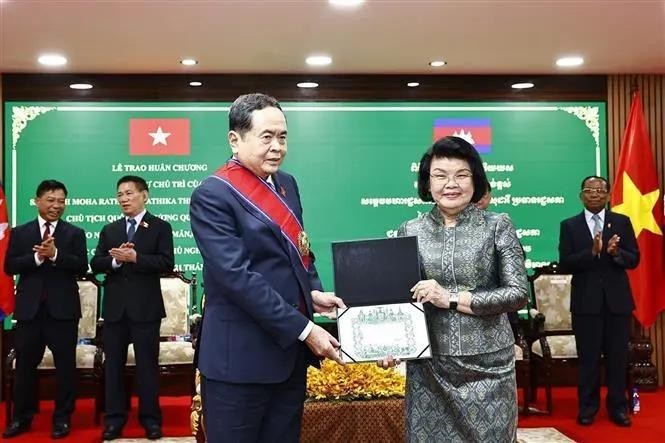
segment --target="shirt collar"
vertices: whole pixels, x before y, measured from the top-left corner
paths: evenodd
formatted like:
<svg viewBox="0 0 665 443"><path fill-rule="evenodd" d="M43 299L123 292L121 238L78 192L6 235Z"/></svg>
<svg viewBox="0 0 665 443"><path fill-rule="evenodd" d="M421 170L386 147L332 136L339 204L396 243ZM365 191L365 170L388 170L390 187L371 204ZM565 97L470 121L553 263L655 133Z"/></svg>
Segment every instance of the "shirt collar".
<svg viewBox="0 0 665 443"><path fill-rule="evenodd" d="M128 217L123 215L123 217L125 218L126 224L130 218L136 220L137 227L141 224L142 220L144 217L147 211L145 208L144 210L134 217Z"/></svg>
<svg viewBox="0 0 665 443"><path fill-rule="evenodd" d="M584 211L585 219L589 224L592 220L592 218L595 214L591 212L585 208ZM604 224L605 213L605 209L602 209L597 215L599 216L602 225L603 224Z"/></svg>
<svg viewBox="0 0 665 443"><path fill-rule="evenodd" d="M45 224L47 221L39 215L38 216L38 221L40 229L43 229ZM49 222L51 227L53 231L54 230L59 220L55 220L57 221Z"/></svg>

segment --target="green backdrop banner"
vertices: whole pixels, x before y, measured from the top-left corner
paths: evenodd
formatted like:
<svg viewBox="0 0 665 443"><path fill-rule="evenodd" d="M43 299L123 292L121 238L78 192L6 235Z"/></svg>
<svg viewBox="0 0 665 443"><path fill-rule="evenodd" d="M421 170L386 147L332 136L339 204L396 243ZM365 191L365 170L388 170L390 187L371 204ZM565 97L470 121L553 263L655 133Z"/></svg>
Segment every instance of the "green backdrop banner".
<svg viewBox="0 0 665 443"><path fill-rule="evenodd" d="M605 103L381 103L282 103L288 120L288 156L282 168L298 177L306 224L324 286L332 290L331 241L394 236L400 223L430 209L431 205L418 200L415 184L418 161L435 136L452 132L472 140L480 151L493 186L492 211L510 213L526 251L528 269L557 259L558 222L580 210L579 182L586 175L606 173ZM150 185L149 210L170 222L174 230L177 268L188 272L202 270L201 260L190 230L188 204L193 188L229 158L227 115L229 103L5 103L5 183L12 225L23 223L35 217L34 192L38 182L49 177L63 181L70 191L65 219L86 229L90 254L94 251L101 226L121 216L115 197L115 183L122 175L135 174L144 177Z"/></svg>

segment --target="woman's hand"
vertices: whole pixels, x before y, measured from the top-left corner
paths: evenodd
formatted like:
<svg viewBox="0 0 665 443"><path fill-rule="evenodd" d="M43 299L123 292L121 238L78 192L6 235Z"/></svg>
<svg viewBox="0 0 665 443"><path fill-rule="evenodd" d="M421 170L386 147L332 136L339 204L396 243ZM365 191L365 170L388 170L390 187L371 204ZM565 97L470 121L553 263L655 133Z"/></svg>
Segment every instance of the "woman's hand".
<svg viewBox="0 0 665 443"><path fill-rule="evenodd" d="M436 280L431 279L429 280L421 280L411 288L411 292L414 292L412 298L421 303L431 302L436 307L448 309L449 307L449 300L450 292L442 287Z"/></svg>
<svg viewBox="0 0 665 443"><path fill-rule="evenodd" d="M387 369L399 365L401 362L399 358L393 358L393 356L389 356L384 358L376 361L377 365L378 366L385 369Z"/></svg>

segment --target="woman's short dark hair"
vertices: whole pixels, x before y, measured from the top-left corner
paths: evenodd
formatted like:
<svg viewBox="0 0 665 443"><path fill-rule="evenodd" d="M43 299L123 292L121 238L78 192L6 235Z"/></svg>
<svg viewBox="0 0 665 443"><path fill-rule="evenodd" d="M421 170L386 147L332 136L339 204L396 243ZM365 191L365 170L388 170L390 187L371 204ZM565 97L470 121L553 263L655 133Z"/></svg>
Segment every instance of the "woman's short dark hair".
<svg viewBox="0 0 665 443"><path fill-rule="evenodd" d="M473 145L459 137L451 136L447 136L437 140L424 154L421 159L418 174L418 194L421 200L430 202L434 201L430 192L430 169L433 158L453 158L467 161L471 170L474 190L471 202L475 203L479 201L486 191L486 185L488 182L481 158Z"/></svg>

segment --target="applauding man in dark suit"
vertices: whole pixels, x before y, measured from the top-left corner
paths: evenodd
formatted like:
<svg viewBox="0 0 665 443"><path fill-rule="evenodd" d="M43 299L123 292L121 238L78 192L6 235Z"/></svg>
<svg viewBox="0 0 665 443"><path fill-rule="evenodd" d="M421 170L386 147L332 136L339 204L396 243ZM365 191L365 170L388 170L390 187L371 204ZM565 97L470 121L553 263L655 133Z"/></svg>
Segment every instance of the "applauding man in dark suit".
<svg viewBox="0 0 665 443"><path fill-rule="evenodd" d="M148 187L144 179L136 176L124 176L117 183L117 199L124 215L120 219L103 227L91 266L94 273L106 273L103 309L104 323L103 343L105 356L106 396L106 412L103 439L108 440L119 438L127 418L126 390L124 384L124 375L129 343L133 343L135 353L139 402L139 419L149 439L161 438L161 413L158 400L158 374L159 332L161 320L166 315L160 287L160 275L174 269L173 236L170 224L148 213L145 208L148 197Z"/></svg>
<svg viewBox="0 0 665 443"><path fill-rule="evenodd" d="M60 219L66 207L67 190L64 184L55 180L44 180L37 188L35 202L39 213L37 219L16 227L12 230L5 262L5 272L11 275L18 274L14 318L17 322L15 334L16 363L15 382L13 395L15 407L13 419L3 434L3 438L12 438L29 430L36 407L37 368L43 357L47 345L52 352L56 369L56 399L53 421L52 438L66 437L70 431L70 416L74 409L75 393L77 331L81 310L76 276L87 271L87 255L85 235L83 230Z"/></svg>
<svg viewBox="0 0 665 443"><path fill-rule="evenodd" d="M560 264L573 275L570 306L579 362L578 403L578 423L587 426L592 424L600 405L600 359L603 354L606 377L607 391L606 406L610 419L619 426L630 426L631 422L627 415L626 378L631 312L635 309L626 270L634 268L639 264L639 253L633 228L629 217L606 210L610 191L608 182L603 177L589 176L582 181L580 197L585 208L583 212L561 223L559 248Z"/></svg>

